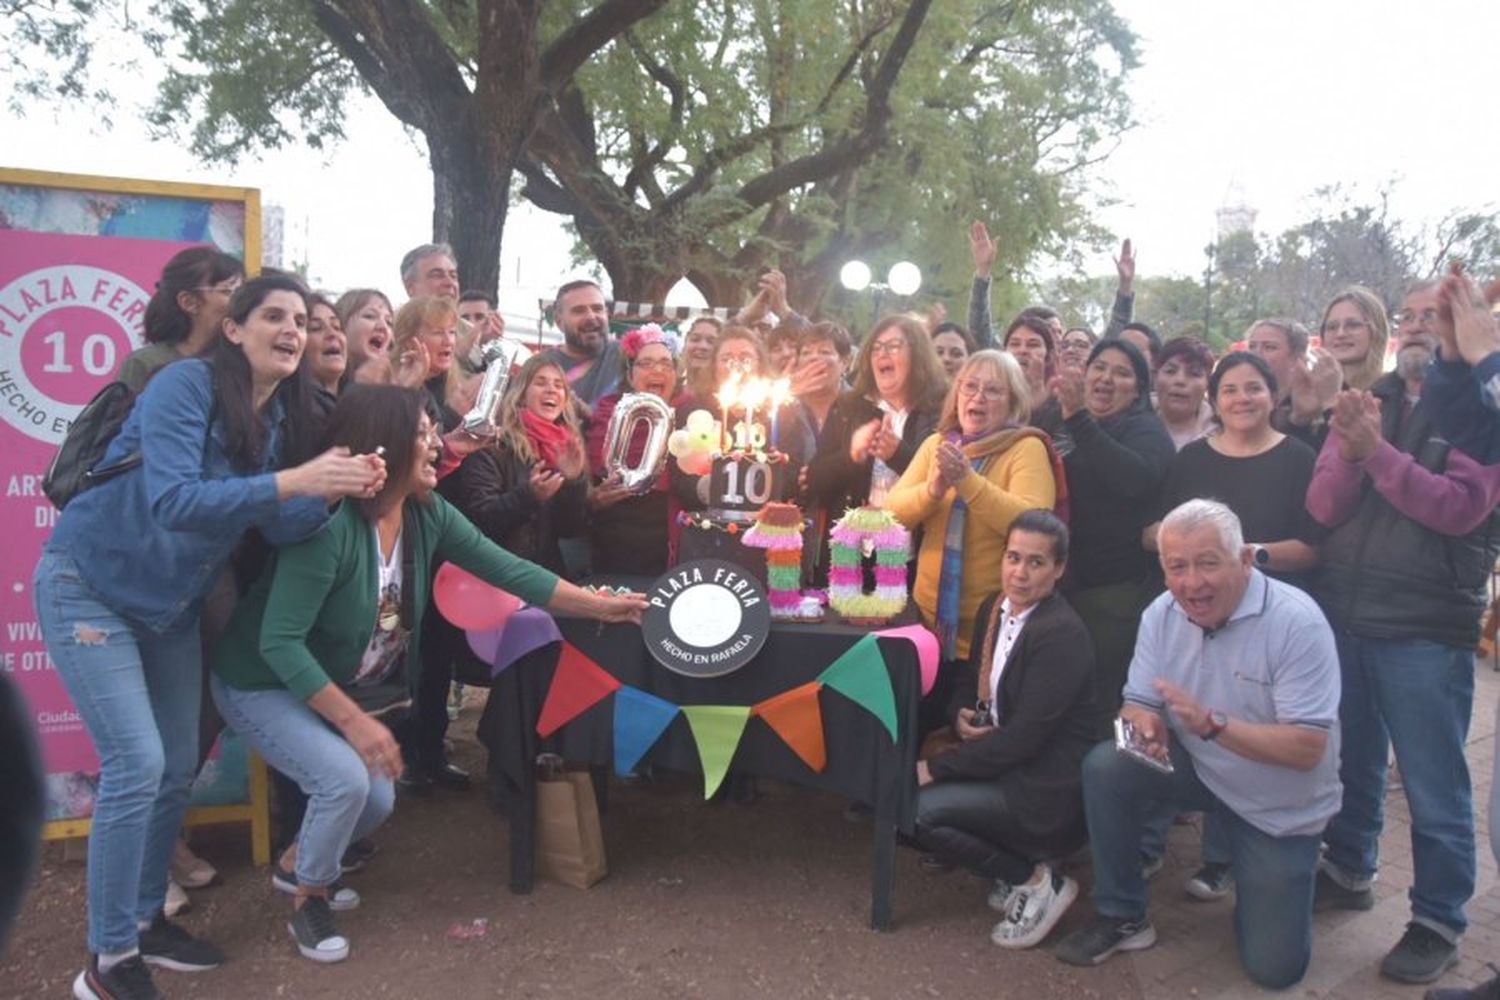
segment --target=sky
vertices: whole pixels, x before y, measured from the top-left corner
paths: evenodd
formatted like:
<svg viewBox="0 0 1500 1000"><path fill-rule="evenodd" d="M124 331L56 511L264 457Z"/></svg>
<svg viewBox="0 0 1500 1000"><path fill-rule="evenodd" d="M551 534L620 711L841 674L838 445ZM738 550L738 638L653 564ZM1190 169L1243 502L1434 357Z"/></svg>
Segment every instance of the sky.
<svg viewBox="0 0 1500 1000"><path fill-rule="evenodd" d="M1307 217L1313 192L1332 183L1365 197L1394 181L1393 208L1398 219L1433 222L1453 209L1500 208L1500 135L1486 111L1496 84L1500 2L1429 0L1419 5L1371 0L1196 0L1116 0L1115 6L1141 37L1142 64L1128 82L1139 122L1093 175L1091 190L1113 202L1097 216L1116 235L1134 239L1140 274L1199 274L1220 206L1242 200L1257 211L1256 230L1275 234ZM358 104L349 120L347 142L328 154L299 149L277 151L231 169L200 164L175 144L152 142L129 109L150 99L149 81L131 80L111 129L103 132L88 109L39 109L22 118L0 109L0 166L259 187L264 202L285 208L285 262L308 261L312 278L328 290L372 283L400 296L398 261L405 250L430 236L432 184L422 149L372 98ZM535 321L536 299L589 268L571 264L564 218L521 205L511 211L502 246L501 307L516 322ZM1096 274L1113 269L1107 254L1092 261ZM671 301L702 304L692 291Z"/></svg>

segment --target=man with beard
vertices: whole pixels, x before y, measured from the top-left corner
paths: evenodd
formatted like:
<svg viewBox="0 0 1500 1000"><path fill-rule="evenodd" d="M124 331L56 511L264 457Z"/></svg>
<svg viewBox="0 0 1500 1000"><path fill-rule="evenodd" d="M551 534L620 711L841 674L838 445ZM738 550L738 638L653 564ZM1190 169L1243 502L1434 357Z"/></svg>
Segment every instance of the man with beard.
<svg viewBox="0 0 1500 1000"><path fill-rule="evenodd" d="M1457 943L1466 927L1465 905L1475 891L1476 867L1471 784L1464 752L1473 699L1474 655L1489 575L1500 547L1500 522L1493 515L1494 494L1482 481L1482 470L1438 433L1421 389L1437 342L1437 284L1427 283L1411 289L1399 312L1397 370L1378 379L1368 392L1340 392L1306 500L1312 515L1332 530L1323 548L1322 602L1336 631L1343 687L1341 703L1343 802L1324 835L1326 848L1317 884L1317 908L1371 909L1374 902L1370 884L1376 875L1388 757L1393 746L1411 816L1413 868L1412 915L1404 935L1382 962L1381 973L1402 982L1431 982L1457 962Z"/></svg>
<svg viewBox="0 0 1500 1000"><path fill-rule="evenodd" d="M617 391L622 369L618 343L610 336L608 306L601 287L591 280L576 280L559 287L554 306L554 321L565 337L563 345L544 352L544 356L563 370L575 397L591 409L596 400Z"/></svg>

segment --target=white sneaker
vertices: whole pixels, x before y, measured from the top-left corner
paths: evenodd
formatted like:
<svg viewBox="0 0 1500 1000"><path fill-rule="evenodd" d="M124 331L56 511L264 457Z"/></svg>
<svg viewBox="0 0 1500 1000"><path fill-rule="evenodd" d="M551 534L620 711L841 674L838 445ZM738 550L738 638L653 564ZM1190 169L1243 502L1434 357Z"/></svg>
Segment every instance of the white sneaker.
<svg viewBox="0 0 1500 1000"><path fill-rule="evenodd" d="M191 902L185 890L176 881L169 879L168 885L164 902L163 911L167 917L174 917L178 914L191 908Z"/></svg>
<svg viewBox="0 0 1500 1000"><path fill-rule="evenodd" d="M1060 875L1046 865L1039 865L1043 876L1041 886L1020 886L1016 888L1007 916L994 927L991 936L992 942L1002 947L1012 949L1025 949L1040 944L1077 897L1078 885L1073 879Z"/></svg>
<svg viewBox="0 0 1500 1000"><path fill-rule="evenodd" d="M1008 914L1011 903L1019 887L1010 884L1002 879L996 878L993 882L993 886L987 897L987 905L994 911L1001 914Z"/></svg>
<svg viewBox="0 0 1500 1000"><path fill-rule="evenodd" d="M171 878L183 888L194 889L206 887L217 881L218 873L212 865L192 852L184 840L179 838L175 845L171 866Z"/></svg>

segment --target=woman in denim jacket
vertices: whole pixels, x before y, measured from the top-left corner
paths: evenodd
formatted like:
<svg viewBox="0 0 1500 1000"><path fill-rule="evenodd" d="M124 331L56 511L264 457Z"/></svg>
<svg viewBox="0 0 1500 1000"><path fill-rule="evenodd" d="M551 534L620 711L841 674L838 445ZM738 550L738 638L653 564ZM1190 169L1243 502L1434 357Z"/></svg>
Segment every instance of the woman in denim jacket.
<svg viewBox="0 0 1500 1000"><path fill-rule="evenodd" d="M172 850L184 815L198 756L198 722L202 677L199 616L204 596L243 533L254 526L275 545L301 540L328 521L328 504L346 496L371 495L385 479L382 459L333 451L278 473L302 384L294 377L305 346L307 307L302 286L286 277L252 279L234 293L220 336L200 357L170 364L152 379L104 456L105 466L139 453L141 464L75 497L62 514L35 570L34 589L39 621L53 662L96 746L102 766L89 844L87 890L90 963L73 984L76 998L157 997L144 961L187 972L213 967L223 960L220 951L167 921L162 911Z"/></svg>

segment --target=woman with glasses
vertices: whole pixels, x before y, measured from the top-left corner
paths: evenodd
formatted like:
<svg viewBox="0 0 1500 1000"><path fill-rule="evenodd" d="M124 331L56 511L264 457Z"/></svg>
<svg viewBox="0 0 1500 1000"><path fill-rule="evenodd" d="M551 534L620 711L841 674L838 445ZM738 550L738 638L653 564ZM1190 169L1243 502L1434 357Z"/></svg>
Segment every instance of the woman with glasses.
<svg viewBox="0 0 1500 1000"><path fill-rule="evenodd" d="M1132 343L1111 337L1095 345L1084 369L1065 367L1052 382L1073 448L1065 457L1074 550L1063 585L1064 593L1088 628L1095 647L1097 730L1100 739L1109 737L1119 707L1141 612L1160 590L1152 560L1141 546L1141 529L1156 519L1159 492L1175 450L1162 422L1149 406L1150 376L1145 357Z"/></svg>
<svg viewBox="0 0 1500 1000"><path fill-rule="evenodd" d="M977 608L995 587L995 572L1003 559L1006 535L1014 518L1032 508L1053 509L1058 492L1049 438L1027 424L1030 388L1018 362L1008 354L988 349L969 356L945 397L935 432L924 440L883 504L911 530L922 529L913 597L925 623L938 633L945 667L924 703L924 729L939 726L949 700L953 664L968 657Z"/></svg>
<svg viewBox="0 0 1500 1000"><path fill-rule="evenodd" d="M817 454L808 468L807 489L811 502L831 512L868 504L879 507L910 464L921 443L934 431L948 382L923 323L915 317L896 315L883 318L861 345L854 361L854 387L834 403L820 436Z"/></svg>
<svg viewBox="0 0 1500 1000"><path fill-rule="evenodd" d="M173 256L165 266L143 316L143 335L147 345L131 353L123 363L116 378L138 394L152 375L164 365L184 357L192 357L204 350L218 331L227 313L230 298L244 279L244 268L239 260L210 246L187 248Z"/></svg>
<svg viewBox="0 0 1500 1000"><path fill-rule="evenodd" d="M595 573L657 575L667 568L670 480L664 464L660 477L644 492L634 493L620 485L607 466L604 448L608 427L623 393L614 393L597 400L587 429L586 446L589 469L596 485L589 495L591 567ZM631 330L621 338L622 383L628 386L628 392L654 395L671 407L678 403L677 338L654 327ZM626 459L632 467L641 460L650 432L645 424L638 423L627 446Z"/></svg>
<svg viewBox="0 0 1500 1000"><path fill-rule="evenodd" d="M1321 347L1309 349L1305 366L1294 370L1289 390L1289 409L1284 429L1319 451L1326 437L1329 416L1335 397L1342 388L1368 389L1383 372L1390 327L1384 306L1374 293L1360 286L1353 286L1336 295L1325 310L1320 328L1322 338Z"/></svg>
<svg viewBox="0 0 1500 1000"><path fill-rule="evenodd" d="M1385 309L1379 298L1367 289L1357 286L1344 290L1332 300L1325 311L1321 327L1323 348L1337 361L1342 371L1344 388L1368 389L1383 372L1387 344L1389 339L1389 323Z"/></svg>
<svg viewBox="0 0 1500 1000"><path fill-rule="evenodd" d="M275 565L239 606L214 659L213 694L227 721L272 765L295 779L310 798L295 846L277 861L272 884L294 897L288 930L300 954L316 962L338 962L349 955L349 941L334 924L333 911L358 907L360 895L340 883L341 857L351 841L369 835L390 813L402 755L379 713L420 687L426 655L423 631L437 616L427 616L432 575L447 560L535 605L607 621L639 621L645 598L587 593L492 543L435 492L438 438L419 391L392 386L355 386L344 395L330 420L329 442L360 453L383 451L390 471L381 488L361 500L343 504L324 531L281 552Z"/></svg>

